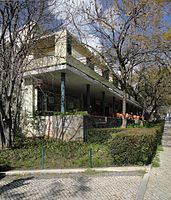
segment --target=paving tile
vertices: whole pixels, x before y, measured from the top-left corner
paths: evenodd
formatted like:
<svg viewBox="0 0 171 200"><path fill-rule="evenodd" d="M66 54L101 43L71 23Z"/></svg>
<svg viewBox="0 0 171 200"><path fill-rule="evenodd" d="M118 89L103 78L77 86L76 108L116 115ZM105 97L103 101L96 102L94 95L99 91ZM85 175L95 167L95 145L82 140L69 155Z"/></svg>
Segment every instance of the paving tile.
<svg viewBox="0 0 171 200"><path fill-rule="evenodd" d="M74 175L66 177L61 176L57 176L53 177L53 175L49 176L44 175L34 177L28 176L30 177L6 177L0 181L0 200L20 200L18 199L26 200L62 200L111 200L134 200L139 186L142 179L142 174L132 173L119 173L101 173L97 175Z"/></svg>

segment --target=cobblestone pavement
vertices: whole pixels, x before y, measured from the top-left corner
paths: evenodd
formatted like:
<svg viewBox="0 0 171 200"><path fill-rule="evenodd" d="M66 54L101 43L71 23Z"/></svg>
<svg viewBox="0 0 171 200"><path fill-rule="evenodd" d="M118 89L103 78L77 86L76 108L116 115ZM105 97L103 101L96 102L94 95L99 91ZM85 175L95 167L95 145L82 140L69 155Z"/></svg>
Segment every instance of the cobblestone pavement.
<svg viewBox="0 0 171 200"><path fill-rule="evenodd" d="M143 176L142 172L116 172L114 173L100 173L92 175L81 174L69 175L62 175L64 176L56 175L42 175L34 177L29 176L25 177L5 177L0 180L0 200L17 200L21 199L24 200L55 200L91 200L134 200Z"/></svg>
<svg viewBox="0 0 171 200"><path fill-rule="evenodd" d="M150 176L145 195L144 200L171 200L171 121L170 123L166 122L164 131L163 140L162 144L163 144L164 151L161 151L160 154L160 167L156 168L152 168L151 173L150 171Z"/></svg>

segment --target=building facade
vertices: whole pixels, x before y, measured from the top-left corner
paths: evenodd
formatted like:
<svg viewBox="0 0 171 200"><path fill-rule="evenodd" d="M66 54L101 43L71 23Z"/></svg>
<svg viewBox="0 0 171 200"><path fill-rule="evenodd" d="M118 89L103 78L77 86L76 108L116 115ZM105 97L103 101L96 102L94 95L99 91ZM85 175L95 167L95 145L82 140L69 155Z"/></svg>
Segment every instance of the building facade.
<svg viewBox="0 0 171 200"><path fill-rule="evenodd" d="M117 88L116 79L110 73L106 65L102 61L83 45L78 42L68 31L62 31L42 37L36 44L35 48L31 50L31 55L27 58L31 60L24 75L24 102L23 106L25 115L30 119L34 116L41 116L46 122L46 129L48 129L47 118L54 118L54 113L68 113L85 111L92 116L96 116L113 117L118 112L122 112L122 100L123 92ZM128 96L127 101L128 112L138 112L140 106L132 97ZM82 131L84 128L84 119L81 123ZM51 126L48 134L51 135L53 127ZM55 119L50 119L51 123L56 120Z"/></svg>

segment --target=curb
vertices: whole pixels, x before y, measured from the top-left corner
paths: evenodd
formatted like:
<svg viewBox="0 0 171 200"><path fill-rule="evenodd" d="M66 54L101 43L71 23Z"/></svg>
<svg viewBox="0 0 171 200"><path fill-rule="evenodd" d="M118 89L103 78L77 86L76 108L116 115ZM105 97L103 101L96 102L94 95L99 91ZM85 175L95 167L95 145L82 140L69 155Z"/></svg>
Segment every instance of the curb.
<svg viewBox="0 0 171 200"><path fill-rule="evenodd" d="M5 176L16 175L25 175L42 174L62 174L79 173L83 173L87 171L87 168L79 168L75 169L51 169L33 170L16 170L0 172L0 174L7 175ZM93 171L98 172L134 172L143 171L148 172L148 170L149 166L141 166L139 167L116 167L98 168L89 168Z"/></svg>
<svg viewBox="0 0 171 200"><path fill-rule="evenodd" d="M150 164L146 174L144 175L138 190L138 193L136 195L136 200L143 200L145 195L146 191L150 176L151 168L152 167Z"/></svg>

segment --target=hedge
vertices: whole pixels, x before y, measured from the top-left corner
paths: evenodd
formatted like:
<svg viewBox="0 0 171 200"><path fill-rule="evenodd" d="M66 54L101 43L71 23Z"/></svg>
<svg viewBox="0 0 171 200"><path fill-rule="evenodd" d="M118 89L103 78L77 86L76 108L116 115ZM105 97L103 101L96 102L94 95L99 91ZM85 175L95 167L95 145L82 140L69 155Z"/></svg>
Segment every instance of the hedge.
<svg viewBox="0 0 171 200"><path fill-rule="evenodd" d="M109 142L109 146L113 160L113 164L118 165L134 165L136 164L140 165L147 164L151 163L153 157L154 157L157 147L157 139L156 130L153 128L150 128L146 129L139 129L141 130L135 129L131 129L120 134L115 134L111 140Z"/></svg>
<svg viewBox="0 0 171 200"><path fill-rule="evenodd" d="M138 128L116 129L91 129L88 134L88 141L90 142L101 143L101 142L107 144L110 153L113 159L113 165L121 166L126 165L144 165L151 163L151 162L155 155L158 143L159 144L161 144L161 140L163 131L164 124L163 123L155 125L151 128Z"/></svg>
<svg viewBox="0 0 171 200"><path fill-rule="evenodd" d="M162 137L164 129L164 122L162 122L157 124L156 124L154 128L156 129L157 135L157 141L158 139L157 143L160 145L161 145Z"/></svg>
<svg viewBox="0 0 171 200"><path fill-rule="evenodd" d="M104 143L108 142L109 139L111 139L113 134L123 131L122 130L121 128L92 128L94 129L89 129L88 132L87 137L87 141L85 142L92 143Z"/></svg>

